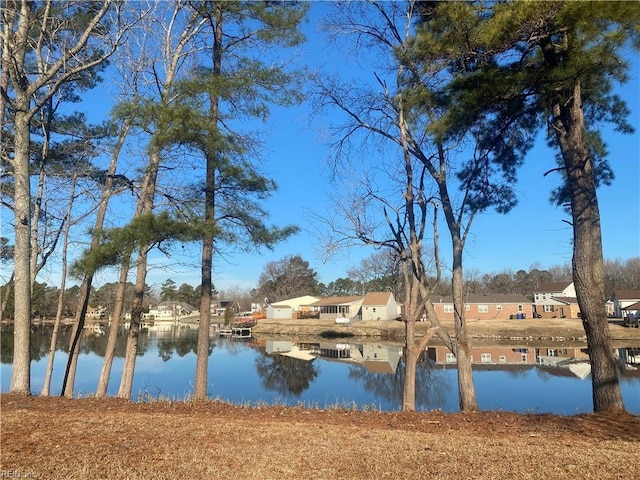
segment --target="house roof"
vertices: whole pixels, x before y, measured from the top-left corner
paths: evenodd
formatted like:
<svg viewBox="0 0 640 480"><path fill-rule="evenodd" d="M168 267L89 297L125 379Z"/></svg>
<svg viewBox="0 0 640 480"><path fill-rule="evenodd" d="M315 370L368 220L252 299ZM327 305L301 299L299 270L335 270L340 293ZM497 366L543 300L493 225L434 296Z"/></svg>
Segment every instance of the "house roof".
<svg viewBox="0 0 640 480"><path fill-rule="evenodd" d="M522 304L533 303L526 296L519 294L494 294L484 295L470 294L465 296L464 301L467 304L507 304L511 303ZM432 300L432 304L445 303L449 304L453 303L453 296L445 296Z"/></svg>
<svg viewBox="0 0 640 480"><path fill-rule="evenodd" d="M365 295L363 302L363 306L384 306L388 304L392 296L391 292L370 292Z"/></svg>
<svg viewBox="0 0 640 480"><path fill-rule="evenodd" d="M310 305L317 306L343 305L350 305L354 303L363 299L363 296L347 296L343 297L329 297L321 299L315 302Z"/></svg>
<svg viewBox="0 0 640 480"><path fill-rule="evenodd" d="M192 305L185 302L175 301L165 301L152 306L149 308L157 310L161 307L165 307L174 308L174 307L184 309L184 310L195 311L199 309Z"/></svg>
<svg viewBox="0 0 640 480"><path fill-rule="evenodd" d="M614 293L615 298L619 300L625 300L640 299L640 290L615 290Z"/></svg>
<svg viewBox="0 0 640 480"><path fill-rule="evenodd" d="M289 299L283 299L272 303L271 306L277 306L279 307L284 306L303 305L305 306L310 305L319 300L319 297L308 295L304 295L306 296L302 296Z"/></svg>
<svg viewBox="0 0 640 480"><path fill-rule="evenodd" d="M635 310L640 310L640 302L637 302L633 304L622 308L622 310L628 310L626 311Z"/></svg>
<svg viewBox="0 0 640 480"><path fill-rule="evenodd" d="M553 293L554 292L562 292L574 282L570 281L563 281L561 282L551 282L543 284L539 288L535 290L536 293L549 292Z"/></svg>
<svg viewBox="0 0 640 480"><path fill-rule="evenodd" d="M575 297L551 297L551 299L557 301L557 302L569 305L572 304L577 304L577 298Z"/></svg>
<svg viewBox="0 0 640 480"><path fill-rule="evenodd" d="M391 374L395 373L395 370L389 361L375 361L367 360L363 362L365 366L370 373L380 373Z"/></svg>

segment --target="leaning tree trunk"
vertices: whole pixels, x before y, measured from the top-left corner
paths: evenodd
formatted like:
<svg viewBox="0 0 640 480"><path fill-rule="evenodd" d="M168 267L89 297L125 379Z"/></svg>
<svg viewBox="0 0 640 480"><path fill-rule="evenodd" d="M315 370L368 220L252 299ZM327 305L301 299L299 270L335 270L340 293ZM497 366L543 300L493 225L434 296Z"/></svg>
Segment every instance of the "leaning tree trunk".
<svg viewBox="0 0 640 480"><path fill-rule="evenodd" d="M105 350L105 354L96 392L96 397L104 397L107 393L115 351L117 344L117 338L124 305L124 299L130 264L131 253L127 253L122 264L116 295L113 312L111 314L111 322L109 328L107 343Z"/></svg>
<svg viewBox="0 0 640 480"><path fill-rule="evenodd" d="M43 387L41 393L42 396L48 396L50 392L50 386L57 341L63 310L66 284L67 268L67 258L69 234L71 223L71 215L74 202L75 190L77 176L74 174L70 195L70 199L67 212L65 218L65 224L63 238L63 246L61 256L61 274L60 289L55 320L51 338L49 355Z"/></svg>
<svg viewBox="0 0 640 480"><path fill-rule="evenodd" d="M65 396L72 397L75 380L75 375L77 367L77 358L79 351L79 339L84 323L91 292L91 288L94 272L89 270L85 275L80 291L76 309L76 314L73 331L70 343L65 375L62 391ZM90 248L97 248L100 241L99 236L99 232L103 229L109 202L112 195L113 185L113 181L116 171L120 152L131 126L131 121L127 120L123 126L111 156L111 158L105 182L97 212Z"/></svg>
<svg viewBox="0 0 640 480"><path fill-rule="evenodd" d="M143 305L147 268L147 259L150 245L142 244L138 250L136 277L129 332L128 332L123 371L118 393L118 397L127 399L131 398L141 319L143 312ZM160 151L156 145L150 152L149 164L136 211L136 215L151 215L153 211L154 199L160 159Z"/></svg>
<svg viewBox="0 0 640 480"><path fill-rule="evenodd" d="M139 249L137 262L138 261L134 294L129 331L128 332L124 363L120 386L118 393L118 397L127 399L131 399L139 337L140 327L144 307L143 303L147 268L147 258L149 247L145 245Z"/></svg>
<svg viewBox="0 0 640 480"><path fill-rule="evenodd" d="M561 150L566 172L566 179L571 198L571 209L573 225L573 256L572 260L573 278L583 326L586 334L590 358L594 412L615 412L624 411L617 370L605 308L605 288L600 218L592 160L584 139L584 124L581 94L581 85L578 81L573 89L571 99L567 102L554 105L553 127Z"/></svg>
<svg viewBox="0 0 640 480"><path fill-rule="evenodd" d="M75 375L77 367L77 360L79 352L80 339L84 326L89 300L93 275L86 275L82 282L79 293L79 298L68 350L68 356L60 394L68 398L72 398L74 389Z"/></svg>

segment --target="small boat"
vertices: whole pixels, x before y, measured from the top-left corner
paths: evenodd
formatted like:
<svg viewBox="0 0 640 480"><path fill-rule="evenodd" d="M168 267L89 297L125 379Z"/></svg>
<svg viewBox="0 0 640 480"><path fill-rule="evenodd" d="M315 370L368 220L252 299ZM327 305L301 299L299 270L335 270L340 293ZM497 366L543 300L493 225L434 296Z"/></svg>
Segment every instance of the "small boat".
<svg viewBox="0 0 640 480"><path fill-rule="evenodd" d="M335 319L335 323L338 324L348 324L350 321L350 319L346 317L338 317Z"/></svg>

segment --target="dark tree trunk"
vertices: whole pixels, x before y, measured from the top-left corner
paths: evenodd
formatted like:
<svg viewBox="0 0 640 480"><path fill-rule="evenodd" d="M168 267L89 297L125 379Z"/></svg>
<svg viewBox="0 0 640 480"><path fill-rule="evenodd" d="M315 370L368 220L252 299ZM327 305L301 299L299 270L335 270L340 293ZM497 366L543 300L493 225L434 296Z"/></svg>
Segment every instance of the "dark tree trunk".
<svg viewBox="0 0 640 480"><path fill-rule="evenodd" d="M612 347L605 306L605 283L599 209L592 160L583 136L584 130L581 90L581 85L579 81L573 89L571 98L566 102L555 104L553 108L553 127L562 153L571 200L571 208L574 240L572 265L574 283L584 329L586 334L590 357L593 392L593 404L594 412L616 412L625 411L621 395L614 352Z"/></svg>

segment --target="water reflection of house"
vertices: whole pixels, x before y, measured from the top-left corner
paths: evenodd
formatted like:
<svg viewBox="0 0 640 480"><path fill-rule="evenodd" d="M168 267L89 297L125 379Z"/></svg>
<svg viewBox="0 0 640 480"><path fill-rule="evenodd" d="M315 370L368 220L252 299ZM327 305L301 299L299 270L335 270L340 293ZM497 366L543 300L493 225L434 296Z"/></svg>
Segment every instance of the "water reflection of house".
<svg viewBox="0 0 640 480"><path fill-rule="evenodd" d="M312 361L317 357L310 352L311 348L307 345L301 345L285 340L267 340L265 346L265 352L271 355L278 354L305 361Z"/></svg>
<svg viewBox="0 0 640 480"><path fill-rule="evenodd" d="M362 345L362 356L364 361L364 365L370 373L395 373L396 370L402 356L402 347L397 346L375 345Z"/></svg>
<svg viewBox="0 0 640 480"><path fill-rule="evenodd" d="M536 354L535 349L531 347L509 346L495 346L488 345L484 346L476 346L471 348L471 361L475 364L499 364L522 365L534 365L536 362ZM458 363L455 356L446 346L427 347L427 356L433 363L444 365L454 365Z"/></svg>

